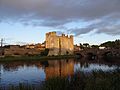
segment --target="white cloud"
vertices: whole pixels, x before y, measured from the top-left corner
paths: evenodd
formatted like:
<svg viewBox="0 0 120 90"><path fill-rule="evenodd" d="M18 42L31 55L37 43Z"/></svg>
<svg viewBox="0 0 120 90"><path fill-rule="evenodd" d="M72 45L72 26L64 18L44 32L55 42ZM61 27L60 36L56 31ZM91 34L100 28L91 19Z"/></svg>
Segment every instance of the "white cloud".
<svg viewBox="0 0 120 90"><path fill-rule="evenodd" d="M86 25L86 26L82 28L78 26L79 27L75 28L69 30L64 28L66 30L70 31L76 35L85 34L95 29L97 29L96 33L105 33L111 35L120 35L120 12L120 0L0 0L0 21L5 21L9 22L9 21L13 22L17 21L22 23L24 24L28 24L36 26L43 26L52 27L56 28L61 27L68 23L73 22L77 22L75 21L82 20L83 22L87 22L91 23L90 25ZM98 22L92 23L93 21L97 21L95 20L101 20Z"/></svg>

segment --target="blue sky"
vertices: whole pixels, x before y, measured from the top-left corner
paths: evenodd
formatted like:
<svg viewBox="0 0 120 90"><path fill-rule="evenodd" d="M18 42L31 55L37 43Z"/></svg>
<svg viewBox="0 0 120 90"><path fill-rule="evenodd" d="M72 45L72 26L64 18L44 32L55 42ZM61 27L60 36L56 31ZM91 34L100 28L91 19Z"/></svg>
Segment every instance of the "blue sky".
<svg viewBox="0 0 120 90"><path fill-rule="evenodd" d="M120 39L120 1L118 0L67 0L20 0L22 1L16 0L0 0L0 38L5 38L5 42L9 44L16 44L37 43L41 43L45 41L45 33L53 31L60 33L70 34L74 35L74 43L77 44L82 43L99 44L104 42L113 40Z"/></svg>
<svg viewBox="0 0 120 90"><path fill-rule="evenodd" d="M22 25L24 24L19 23L13 24L5 23L1 23L0 26L0 38L4 38L6 43L11 44L20 44L35 43L41 43L45 41L45 33L53 31L56 31L56 29L44 27L34 27L29 25L27 26ZM101 34L94 34L94 32L91 32L83 35L77 36L74 37L74 43L76 44L83 43L87 43L85 42L92 44L98 44L102 43L106 41L118 39L120 39L120 36L119 35L115 36L108 35L103 33Z"/></svg>

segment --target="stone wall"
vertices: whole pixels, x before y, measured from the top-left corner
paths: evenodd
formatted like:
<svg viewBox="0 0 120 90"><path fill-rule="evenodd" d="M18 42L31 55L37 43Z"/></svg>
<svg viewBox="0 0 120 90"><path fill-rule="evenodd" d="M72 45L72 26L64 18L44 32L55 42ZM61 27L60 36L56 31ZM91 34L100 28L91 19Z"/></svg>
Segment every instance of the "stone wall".
<svg viewBox="0 0 120 90"><path fill-rule="evenodd" d="M32 48L34 49L29 49L15 45L11 46L9 48L5 48L4 50L4 54L5 56L9 56L22 55L37 55L41 53L42 50L43 52L43 50Z"/></svg>
<svg viewBox="0 0 120 90"><path fill-rule="evenodd" d="M62 36L57 36L56 32L50 32L46 34L46 48L50 49L49 50L49 55L48 53L49 56L56 55L66 55L73 54L74 46L73 41L73 37L72 34L69 38L68 35L66 37L65 34L62 34Z"/></svg>

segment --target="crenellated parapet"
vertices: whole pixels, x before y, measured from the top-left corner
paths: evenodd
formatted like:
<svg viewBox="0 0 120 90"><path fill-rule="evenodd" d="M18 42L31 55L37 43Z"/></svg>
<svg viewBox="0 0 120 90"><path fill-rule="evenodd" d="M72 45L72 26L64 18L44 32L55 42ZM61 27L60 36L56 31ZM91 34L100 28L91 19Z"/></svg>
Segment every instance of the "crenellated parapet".
<svg viewBox="0 0 120 90"><path fill-rule="evenodd" d="M46 36L56 36L56 32L48 32L50 33L46 33Z"/></svg>

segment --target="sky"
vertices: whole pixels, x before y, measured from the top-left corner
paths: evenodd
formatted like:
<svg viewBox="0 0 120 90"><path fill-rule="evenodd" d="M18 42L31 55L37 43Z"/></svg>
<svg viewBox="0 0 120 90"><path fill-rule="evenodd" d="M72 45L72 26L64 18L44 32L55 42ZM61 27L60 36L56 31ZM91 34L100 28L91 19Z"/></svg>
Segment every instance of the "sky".
<svg viewBox="0 0 120 90"><path fill-rule="evenodd" d="M120 0L0 0L0 38L4 38L4 42L7 44L20 44L37 43L41 43L45 41L45 33L49 32L56 31L59 36L62 32L63 33L71 35L74 35L74 43L77 44L82 43L99 44L108 41L112 41L118 39L120 39Z"/></svg>

